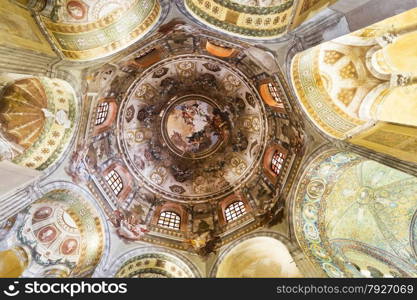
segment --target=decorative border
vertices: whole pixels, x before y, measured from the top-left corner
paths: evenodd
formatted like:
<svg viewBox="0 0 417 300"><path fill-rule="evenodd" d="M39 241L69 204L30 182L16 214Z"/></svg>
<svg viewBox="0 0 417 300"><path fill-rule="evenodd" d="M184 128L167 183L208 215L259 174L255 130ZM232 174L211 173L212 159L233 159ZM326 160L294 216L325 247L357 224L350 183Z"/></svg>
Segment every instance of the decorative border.
<svg viewBox="0 0 417 300"><path fill-rule="evenodd" d="M223 39L225 35L235 39L238 38L242 42L248 43L261 42L265 44L273 44L289 40L292 37L285 35L275 36L269 36L255 37L248 35L243 35L229 31L220 27L216 28L215 25L209 22L201 20L193 15L186 6L184 2L186 0L174 0L180 12L190 20L204 29L219 34L223 35ZM289 21L284 30L285 31L288 27L291 22L290 22L293 17L293 12L289 17ZM228 22L224 24L229 24Z"/></svg>
<svg viewBox="0 0 417 300"><path fill-rule="evenodd" d="M114 277L123 265L125 265L129 260L142 255L151 254L157 255L159 254L164 256L168 258L172 258L173 261L184 269L189 271L192 276L193 274L195 278L201 278L202 275L199 269L193 262L183 255L175 251L160 247L154 246L142 246L129 251L123 254L114 260L113 263L100 274L94 274L103 277Z"/></svg>
<svg viewBox="0 0 417 300"><path fill-rule="evenodd" d="M209 15L205 12L199 7L192 2L192 0L185 0L185 6L198 17L202 19L212 25L220 28L224 30L248 37L261 38L266 38L270 37L273 38L285 32L288 27L288 23L282 26L275 29L254 29L241 27L237 25L224 21L215 18ZM290 8L291 6L287 7Z"/></svg>
<svg viewBox="0 0 417 300"><path fill-rule="evenodd" d="M337 139L346 139L350 132L365 124L366 122L351 117L335 105L330 97L324 90L324 84L319 73L319 66L320 46L319 46L296 55L293 59L291 66L291 80L294 91L298 99L300 104L305 112L319 129L328 135ZM337 121L341 123L336 129L329 121Z"/></svg>
<svg viewBox="0 0 417 300"><path fill-rule="evenodd" d="M286 2L279 5L273 6L261 7L245 5L234 2L230 0L213 0L215 3L223 6L229 9L239 12L247 14L251 14L264 15L280 13L286 10L291 7L294 3L294 0L290 0Z"/></svg>
<svg viewBox="0 0 417 300"><path fill-rule="evenodd" d="M263 125L265 128L262 132L268 132L268 123L266 111L264 104L257 90L243 72L233 67L228 63L222 60L208 56L199 54L187 54L183 55L179 55L174 58L167 58L153 65L144 71L139 78L134 81L126 93L121 105L119 107L117 122L117 128L118 132L122 132L126 112L129 98L141 80L146 76L154 71L162 65L169 61L183 60L188 58L195 59L204 59L222 65L234 74L236 74L258 98ZM239 189L256 170L248 171L245 176L237 186L226 189L213 194L203 196L187 197L179 195L176 197L162 189L157 184L152 184L138 172L136 168L131 162L132 160L127 150L128 148L125 140L118 135L117 138L118 142L118 146L121 151L123 161L135 177L149 189L162 195L167 199L184 203L189 203L189 201L204 202L223 197ZM256 162L261 160L264 154L266 147L266 133L262 139L263 149L253 161L252 165Z"/></svg>
<svg viewBox="0 0 417 300"><path fill-rule="evenodd" d="M382 250L359 242L354 240L342 239L329 241L325 231L325 225L323 216L326 209L326 202L323 200L333 191L334 179L339 177L348 168L362 163L369 160L358 154L333 148L326 149L327 145L316 150L312 156L306 161L304 170L298 178L300 183L292 195L293 201L290 207L292 217L291 221L293 225L292 229L296 239L303 251L305 255L314 265L319 267L326 272L329 277L342 277L355 276L354 271L350 270L348 265L336 255L338 248L333 247L334 243L338 243L342 246L347 246L374 257L384 263L398 269L402 275L407 277L416 275L416 271L411 264ZM330 161L333 161L336 174L331 172L324 177L315 176L318 170ZM314 180L322 183L322 191L316 195L312 194L308 192L308 186ZM342 154L342 160L335 161L334 158ZM413 242L410 236L410 247L413 248Z"/></svg>
<svg viewBox="0 0 417 300"><path fill-rule="evenodd" d="M53 165L62 158L64 153L70 148L76 135L76 129L78 126L78 118L80 114L79 109L79 102L75 91L71 85L65 80L57 78L32 77L39 80L46 93L48 104L48 109L56 113L56 106L57 96L52 88L53 81L59 80L61 84L71 92L71 97L68 98L68 118L71 122L70 128L64 128L63 130L61 125L57 125L53 119L49 118L46 121L42 133L36 142L22 154L13 159L13 162L17 164L24 165L33 158L33 154L39 152L42 145L46 145L46 137L51 132L53 127L57 130L61 129L63 132L63 136L61 139L59 144L48 157L46 161L42 162L36 169L42 171Z"/></svg>

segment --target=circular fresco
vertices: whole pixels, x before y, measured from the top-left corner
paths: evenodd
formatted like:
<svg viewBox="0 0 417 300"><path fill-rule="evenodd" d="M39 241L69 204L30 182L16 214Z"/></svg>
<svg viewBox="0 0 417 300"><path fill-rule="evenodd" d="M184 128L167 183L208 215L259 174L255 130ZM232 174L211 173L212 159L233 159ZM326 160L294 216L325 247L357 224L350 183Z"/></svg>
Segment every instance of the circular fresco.
<svg viewBox="0 0 417 300"><path fill-rule="evenodd" d="M167 143L174 152L183 157L198 158L211 153L217 149L226 135L220 109L209 102L201 96L188 96L175 103L168 109L162 129Z"/></svg>
<svg viewBox="0 0 417 300"><path fill-rule="evenodd" d="M242 73L220 60L204 56L182 56L162 61L146 71L130 88L120 110L118 123L120 135L118 136L126 164L142 185L151 192L169 199L184 202L190 200L202 202L223 197L244 185L259 165L266 146L267 125L265 109L256 89Z"/></svg>
<svg viewBox="0 0 417 300"><path fill-rule="evenodd" d="M77 1L69 1L67 5L67 11L70 16L77 20L80 20L84 18L86 14L86 10L85 6L81 3Z"/></svg>

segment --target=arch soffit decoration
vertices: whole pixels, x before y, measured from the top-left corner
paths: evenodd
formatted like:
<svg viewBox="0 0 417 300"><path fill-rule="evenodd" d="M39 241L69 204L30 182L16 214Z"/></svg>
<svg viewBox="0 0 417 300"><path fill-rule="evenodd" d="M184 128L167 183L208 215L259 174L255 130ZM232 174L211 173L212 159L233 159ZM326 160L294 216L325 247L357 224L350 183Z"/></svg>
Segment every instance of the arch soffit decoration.
<svg viewBox="0 0 417 300"><path fill-rule="evenodd" d="M115 276L122 266L130 259L143 255L148 254L161 254L168 257L172 258L175 262L189 271L196 278L201 278L202 276L200 269L188 258L182 254L176 251L165 248L154 246L147 246L143 247L139 247L135 249L129 251L121 255L105 268L103 269L101 274L95 274L98 276L111 277Z"/></svg>
<svg viewBox="0 0 417 300"><path fill-rule="evenodd" d="M331 247L329 242L321 230L323 229L322 225L318 226L315 231L310 231L311 237L313 239L313 232L317 234L315 243L316 247L314 251L307 250L310 244L311 248L313 244L306 243L303 230L310 228L313 229L311 225L307 228L305 223L299 217L301 203L304 196L303 190L306 189L306 184L303 180L312 170L312 166L318 166L325 161L326 158L331 158L337 154L347 152L336 148L328 144L323 146L318 149L306 160L304 169L300 171L297 180L299 184L295 186L290 195L292 200L288 205L288 210L291 212L289 217L290 229L291 233L296 239L302 250L315 267L321 266L327 276L334 277L342 277L349 275L355 274L354 270L352 274L352 268L343 263L340 259L338 252L335 248ZM394 255L369 244L363 243L359 240L351 245L348 240L338 239L341 249L351 249L365 247L363 251L372 257L389 266L405 277L415 276L417 271L408 260L402 257ZM416 181L415 177L376 162L367 159L352 153L351 156L360 159L360 164L363 162L369 162L382 167L394 173L401 174L410 179ZM415 240L410 232L410 242L413 253L406 255L411 261L415 251ZM314 212L318 212L320 208L310 208L310 210L305 210L305 213L311 212L311 221L317 219L313 217ZM414 226L415 214L411 220L411 226ZM345 174L339 172L339 176ZM391 257L391 261L385 257ZM319 195L323 195L321 191Z"/></svg>
<svg viewBox="0 0 417 300"><path fill-rule="evenodd" d="M38 136L32 143L26 146L23 152L19 151L12 155L9 159L15 163L23 166L44 171L41 178L45 178L50 174L59 166L71 149L77 137L76 133L80 124L78 116L81 108L81 104L78 91L74 90L72 86L68 81L57 78L50 78L39 76L31 76L20 74L10 74L10 76L5 76L10 80L2 90L1 93L2 98L7 90L11 93L18 87L14 87L15 84L20 85L32 82L38 86L39 90L44 96L45 107L37 107L37 113L39 120L43 120ZM7 126L16 126L18 119L8 117L8 112L12 113L16 110L25 113L24 107L20 107L9 100L10 104L5 104L3 111L3 120L11 124ZM13 135L25 137L18 132L13 131ZM15 144L17 139L13 138L8 143ZM30 93L26 93L28 100L30 103ZM3 138L7 138L6 134Z"/></svg>

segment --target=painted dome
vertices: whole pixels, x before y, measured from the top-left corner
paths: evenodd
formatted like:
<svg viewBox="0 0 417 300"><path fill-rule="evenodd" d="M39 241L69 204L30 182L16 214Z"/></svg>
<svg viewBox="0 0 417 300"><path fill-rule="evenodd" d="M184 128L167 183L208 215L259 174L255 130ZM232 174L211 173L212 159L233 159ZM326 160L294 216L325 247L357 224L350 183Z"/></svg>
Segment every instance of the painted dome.
<svg viewBox="0 0 417 300"><path fill-rule="evenodd" d="M13 157L13 162L20 165L41 170L45 169L56 161L65 150L72 137L74 131L77 112L76 96L71 86L63 80L41 77L37 78L33 77L17 80L5 88L0 101L0 113L1 131Z"/></svg>
<svg viewBox="0 0 417 300"><path fill-rule="evenodd" d="M152 29L161 17L162 9L158 0L113 0L109 1L95 0L64 0L54 6L51 11L43 11L41 20L47 30L48 34L62 54L68 59L73 60L88 60L101 58L112 54L132 44L137 41Z"/></svg>
<svg viewBox="0 0 417 300"><path fill-rule="evenodd" d="M34 273L41 272L46 268L64 269L71 277L84 276L92 273L100 260L104 247L104 229L97 212L79 195L72 191L66 190L53 190L31 205L27 214L28 218L18 231L18 239L24 246L32 250L35 255L31 258L37 263L28 269Z"/></svg>
<svg viewBox="0 0 417 300"><path fill-rule="evenodd" d="M157 193L162 193L171 199L183 201L188 199L201 200L215 199L223 196L245 183L261 158L266 145L265 134L267 127L263 103L245 76L220 60L201 56L191 56L185 59L181 57L159 63L132 85L127 99L122 106L123 113L120 119L121 131L120 142L127 154L126 158L129 166L144 186Z"/></svg>
<svg viewBox="0 0 417 300"><path fill-rule="evenodd" d="M286 109L286 90L272 74L280 69L265 59L269 53L235 40L222 40L208 31L179 22L173 22L164 26L163 30L141 43L134 52L115 62L111 67L105 66L90 76L88 85L97 95L86 140L88 144L78 151L84 159L89 178L75 172L74 176L86 181L94 179L89 186L101 190L105 197L102 202L120 237L131 241L139 240L206 255L219 246L221 241L217 234L229 232L231 236L223 239L226 244L243 232L230 228L258 228L261 222L273 222L272 208L279 209L277 203L293 164L304 143L301 126Z"/></svg>
<svg viewBox="0 0 417 300"><path fill-rule="evenodd" d="M48 100L45 89L39 79L35 78L29 78L16 81L4 91L2 99L0 103L0 113L3 131L6 136L13 142L17 144L26 150L32 146L42 134L46 122L46 118L43 109L48 109Z"/></svg>

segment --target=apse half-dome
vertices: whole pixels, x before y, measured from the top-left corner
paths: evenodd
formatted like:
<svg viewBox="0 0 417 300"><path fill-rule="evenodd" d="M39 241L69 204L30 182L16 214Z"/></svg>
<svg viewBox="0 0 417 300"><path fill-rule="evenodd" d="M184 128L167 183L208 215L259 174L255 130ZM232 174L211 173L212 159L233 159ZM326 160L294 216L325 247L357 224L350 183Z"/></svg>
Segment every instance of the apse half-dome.
<svg viewBox="0 0 417 300"><path fill-rule="evenodd" d="M196 268L191 262L183 260L175 255L170 254L163 252L153 252L149 251L148 253L134 255L123 262L117 264L118 268L113 276L117 278L191 278L200 277ZM126 258L129 255L125 255Z"/></svg>
<svg viewBox="0 0 417 300"><path fill-rule="evenodd" d="M28 77L30 78L19 79L6 86L2 92L0 102L0 128L2 139L2 152L7 152L6 157L17 164L34 169L43 170L50 166L60 158L67 148L71 140L76 126L77 109L77 102L75 92L67 82L59 79L52 79L44 77Z"/></svg>
<svg viewBox="0 0 417 300"><path fill-rule="evenodd" d="M291 111L287 109L287 88L280 83L281 74L276 64L272 66L256 63L268 56L262 48L256 49L236 40L223 40L206 30L176 21L165 25L162 31L139 44L136 50L109 66L105 66L91 76L89 87L97 93L94 103L88 136L82 138L89 141L88 147L80 149L92 180L90 187L104 196L102 202L120 236L131 241L139 240L207 256L222 245L266 223L272 222L280 207L277 203L289 173L304 143L301 123L296 123Z"/></svg>
<svg viewBox="0 0 417 300"><path fill-rule="evenodd" d="M208 26L227 33L241 37L256 39L271 39L276 38L287 32L287 29L292 17L294 2L293 0L268 0L264 1L234 0L219 1L213 0L178 0L177 4L184 7L192 17Z"/></svg>
<svg viewBox="0 0 417 300"><path fill-rule="evenodd" d="M112 1L90 0L64 0L61 4L57 4L51 9L41 12L41 20L55 45L66 58L72 60L87 60L96 59L110 55L121 50L137 41L152 29L161 16L162 10L159 0L118 0Z"/></svg>

